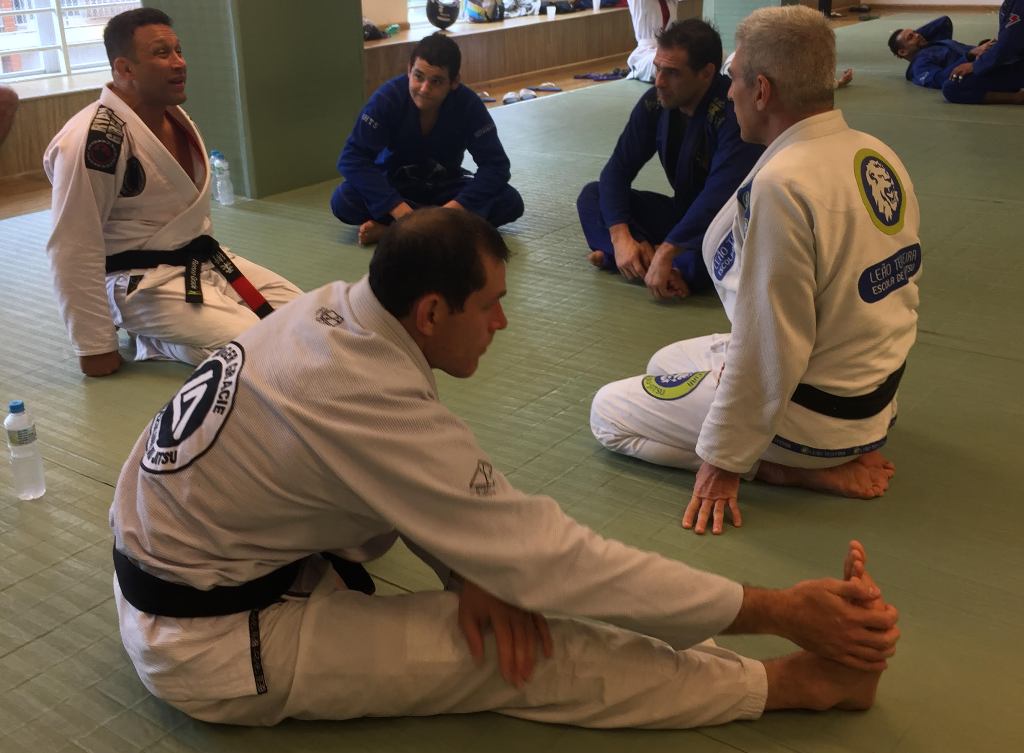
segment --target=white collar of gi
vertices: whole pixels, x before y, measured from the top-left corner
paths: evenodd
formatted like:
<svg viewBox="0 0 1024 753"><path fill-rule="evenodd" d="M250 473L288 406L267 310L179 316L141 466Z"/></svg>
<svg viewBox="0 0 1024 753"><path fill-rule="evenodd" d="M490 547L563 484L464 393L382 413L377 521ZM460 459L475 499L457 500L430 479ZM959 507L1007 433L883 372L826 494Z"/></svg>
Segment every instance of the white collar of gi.
<svg viewBox="0 0 1024 753"><path fill-rule="evenodd" d="M349 302L360 325L382 336L406 352L412 361L428 380L433 394L437 398L437 388L434 374L422 351L399 321L380 304L369 285L368 276L365 276L351 286L349 293Z"/></svg>
<svg viewBox="0 0 1024 753"><path fill-rule="evenodd" d="M754 172L781 150L794 143L814 139L849 129L841 111L836 108L801 120L791 126L782 133L768 146L755 166Z"/></svg>

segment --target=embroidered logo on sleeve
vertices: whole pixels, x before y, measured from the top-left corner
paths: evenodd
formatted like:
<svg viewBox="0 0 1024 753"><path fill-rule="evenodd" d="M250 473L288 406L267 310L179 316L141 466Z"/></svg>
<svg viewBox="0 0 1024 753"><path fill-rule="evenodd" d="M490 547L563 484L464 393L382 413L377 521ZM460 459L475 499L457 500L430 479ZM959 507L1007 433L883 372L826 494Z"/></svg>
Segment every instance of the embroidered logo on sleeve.
<svg viewBox="0 0 1024 753"><path fill-rule="evenodd" d="M121 197L131 198L140 195L144 189L146 184L146 175L141 163L134 155L127 159L125 173L120 194Z"/></svg>
<svg viewBox="0 0 1024 753"><path fill-rule="evenodd" d="M244 363L244 351L238 343L233 342L221 348L201 364L174 396L155 417L150 426L146 449L141 462L142 469L153 473L172 473L185 469L209 450L213 445L230 414L236 397L238 379Z"/></svg>
<svg viewBox="0 0 1024 753"><path fill-rule="evenodd" d="M319 307L315 313L315 320L320 323L332 327L336 327L340 325L345 321L341 314L334 310L324 307Z"/></svg>
<svg viewBox="0 0 1024 753"><path fill-rule="evenodd" d="M742 210L742 219L744 226L749 223L751 212L751 203L752 181L740 187L737 192L737 200Z"/></svg>
<svg viewBox="0 0 1024 753"><path fill-rule="evenodd" d="M868 303L878 302L896 290L906 285L921 266L921 248L918 243L901 249L891 256L873 265L862 272L858 282L858 291L861 298Z"/></svg>
<svg viewBox="0 0 1024 753"><path fill-rule="evenodd" d="M1006 22L1004 28L1010 27L1016 24L1020 21L1020 15L1016 13L1011 13L1008 17Z"/></svg>
<svg viewBox="0 0 1024 753"><path fill-rule="evenodd" d="M656 376L648 375L642 378L642 387L647 394L657 399L668 401L677 400L690 394L696 389L710 372L705 370L696 372L670 374Z"/></svg>
<svg viewBox="0 0 1024 753"><path fill-rule="evenodd" d="M482 459L477 462L476 469L470 481L469 486L478 496L489 496L495 494L495 488L494 473L492 464Z"/></svg>
<svg viewBox="0 0 1024 753"><path fill-rule="evenodd" d="M733 233L731 229L716 250L713 260L713 272L717 280L721 281L733 266L736 258Z"/></svg>
<svg viewBox="0 0 1024 753"><path fill-rule="evenodd" d="M85 151L85 164L87 168L114 174L123 142L124 121L107 107L100 105L91 123L87 137Z"/></svg>
<svg viewBox="0 0 1024 753"><path fill-rule="evenodd" d="M882 232L892 236L902 230L904 222L905 194L900 180L896 172L879 153L869 149L862 149L854 156L854 164L859 191L865 207L868 211L874 225Z"/></svg>

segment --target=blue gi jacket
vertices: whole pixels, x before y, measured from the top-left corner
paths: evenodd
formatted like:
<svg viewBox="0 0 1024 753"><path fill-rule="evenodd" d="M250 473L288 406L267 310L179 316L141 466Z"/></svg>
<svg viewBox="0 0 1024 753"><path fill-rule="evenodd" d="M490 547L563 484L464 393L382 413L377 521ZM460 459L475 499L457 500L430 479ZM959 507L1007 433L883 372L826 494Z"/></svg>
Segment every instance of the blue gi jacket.
<svg viewBox="0 0 1024 753"><path fill-rule="evenodd" d="M953 69L962 63L967 62L967 54L973 47L950 39L945 39L933 42L920 50L911 62L906 71L906 78L919 86L937 89L941 89L944 83L948 80Z"/></svg>
<svg viewBox="0 0 1024 753"><path fill-rule="evenodd" d="M703 236L712 219L735 191L763 151L762 146L742 142L732 103L726 97L731 81L723 75L717 75L693 116L689 118L676 109L667 111L658 104L655 88L648 90L637 103L611 157L601 173L599 183L602 215L607 226L629 221L630 186L641 168L657 153L674 192L673 198L681 218L664 240L686 252L700 254ZM670 151L678 143L678 160L672 165Z"/></svg>
<svg viewBox="0 0 1024 753"><path fill-rule="evenodd" d="M477 94L464 85L448 93L441 105L437 123L426 137L421 132L419 111L409 95L409 75L403 74L384 83L372 96L361 112L338 160L338 171L363 198L375 216L383 216L404 200L394 184L401 181L403 169L408 166L429 173L435 164L443 167L450 177L465 174L461 166L468 149L478 168L476 175L454 199L473 212L507 185L510 178L510 162L498 138L495 123Z"/></svg>
<svg viewBox="0 0 1024 753"><path fill-rule="evenodd" d="M973 73L979 75L986 73L995 67L1016 63L1024 59L1024 4L1024 0L1004 0L999 10L999 31L994 45L974 62Z"/></svg>

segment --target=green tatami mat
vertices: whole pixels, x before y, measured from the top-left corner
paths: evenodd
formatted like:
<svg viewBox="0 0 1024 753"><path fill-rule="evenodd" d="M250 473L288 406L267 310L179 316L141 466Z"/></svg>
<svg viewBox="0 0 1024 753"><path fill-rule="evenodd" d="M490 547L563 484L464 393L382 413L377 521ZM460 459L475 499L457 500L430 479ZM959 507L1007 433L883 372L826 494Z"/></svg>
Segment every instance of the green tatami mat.
<svg viewBox="0 0 1024 753"><path fill-rule="evenodd" d="M900 418L885 450L899 469L888 495L872 502L852 501L751 483L741 490L745 527L712 539L682 531L678 521L693 484L693 474L651 466L603 451L589 433L588 414L592 394L604 382L640 372L654 349L678 339L726 329L727 321L713 295L668 305L652 302L643 288L588 267L574 203L582 184L595 179L644 85L626 80L493 110L528 211L505 231L515 255L509 267L508 330L499 334L472 380L440 379L443 400L470 423L497 464L523 489L553 495L569 513L606 535L748 582L774 587L838 572L848 539L861 538L886 597L900 609L903 640L881 684L876 707L867 713L773 713L757 721L687 732L591 731L517 721L492 714L426 719L290 722L271 729L243 729L196 723L147 694L121 648L111 594L110 534L105 516L121 463L142 428L190 370L179 364L129 363L113 378L83 379L57 316L44 251L49 212L1 221L0 399L24 398L36 416L47 468L48 493L37 503L14 500L7 463L0 463L0 753L128 753L389 751L602 751L955 753L1024 750L1024 650L1019 643L1024 625L1024 495L1015 473L1024 456L1020 427L1024 421L1020 234L1023 108L950 106L937 91L911 86L884 44L892 28L921 25L932 14L910 13L838 30L840 68L855 67L855 82L836 96L850 123L887 141L906 161L922 207L924 263L920 333L900 395ZM355 279L364 273L370 252L355 245L355 231L337 224L326 206L333 184L323 184L214 211L215 234L235 251L281 272L307 290L336 278ZM383 594L436 587L431 573L404 549L371 565ZM954 14L958 39L974 42L995 33L995 14ZM790 650L779 638L727 638L722 643L763 658ZM659 167L641 174L642 188L665 188Z"/></svg>

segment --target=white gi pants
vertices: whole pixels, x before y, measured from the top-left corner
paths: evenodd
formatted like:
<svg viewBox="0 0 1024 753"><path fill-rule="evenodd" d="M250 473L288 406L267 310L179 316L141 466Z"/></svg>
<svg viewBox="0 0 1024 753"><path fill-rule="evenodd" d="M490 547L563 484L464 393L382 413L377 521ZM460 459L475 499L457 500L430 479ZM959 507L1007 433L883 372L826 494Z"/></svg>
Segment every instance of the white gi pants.
<svg viewBox="0 0 1024 753"><path fill-rule="evenodd" d="M115 325L135 336L136 360L174 360L196 365L217 349L257 322L259 318L242 300L225 278L208 262L202 265L201 281L204 300L202 304L189 303L184 299L185 285L182 267L163 266L148 270L135 270L106 275L106 287ZM237 268L276 310L303 293L297 287L276 273L236 255L229 255ZM130 279L141 274L143 278L130 290Z"/></svg>
<svg viewBox="0 0 1024 753"><path fill-rule="evenodd" d="M656 36L665 26L664 13L668 14L669 25L676 19L678 0L628 0L637 46L626 61L629 71L627 78L635 79L646 82L654 82L655 72L653 63L657 48Z"/></svg>
<svg viewBox="0 0 1024 753"><path fill-rule="evenodd" d="M604 385L596 394L592 403L590 421L594 437L608 449L655 464L697 471L702 462L695 449L702 426L715 396L725 362L730 335L714 334L673 343L661 349L652 356L648 364L646 374L652 376L675 375L687 376L702 372L708 373L693 389L677 397L669 389L663 397L652 396L643 386L644 374ZM759 459L791 467L804 468L823 468L841 465L851 460L852 456L824 457L803 454L770 444ZM756 476L758 463L743 478L751 479Z"/></svg>
<svg viewBox="0 0 1024 753"><path fill-rule="evenodd" d="M397 596L369 596L345 589L328 567L309 599L290 599L259 612L260 655L268 693L228 699L167 700L185 713L205 721L250 725L273 725L286 718L325 719L432 715L492 711L530 720L593 727L687 728L760 717L765 705L768 685L763 664L714 645L711 641L679 651L658 640L607 625L559 618L548 619L554 646L553 658L537 660L532 677L521 690L508 685L500 675L493 636L487 638L485 659L479 666L472 658L457 623L458 595L451 592L428 592ZM115 587L123 634L133 612ZM159 618L171 629L200 621ZM209 656L219 651L215 641L208 646ZM201 681L190 686L201 695Z"/></svg>

